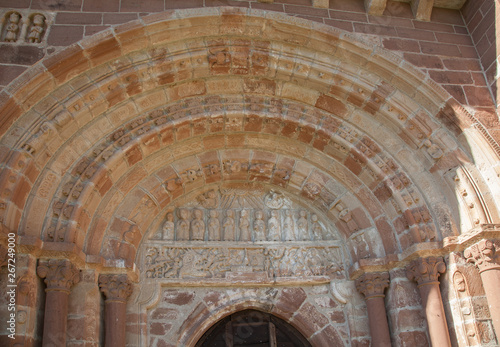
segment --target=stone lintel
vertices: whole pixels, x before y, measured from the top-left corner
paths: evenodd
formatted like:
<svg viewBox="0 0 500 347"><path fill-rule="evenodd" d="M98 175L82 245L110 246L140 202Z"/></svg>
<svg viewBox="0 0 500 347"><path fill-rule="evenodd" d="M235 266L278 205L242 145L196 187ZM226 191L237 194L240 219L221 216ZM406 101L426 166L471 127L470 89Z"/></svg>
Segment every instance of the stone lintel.
<svg viewBox="0 0 500 347"><path fill-rule="evenodd" d="M417 20L426 21L430 21L433 7L434 7L434 0L412 0L411 3L411 7L414 15Z"/></svg>
<svg viewBox="0 0 500 347"><path fill-rule="evenodd" d="M239 274L235 277L231 276L227 276L227 278L221 278L213 279L209 278L167 279L147 279L145 283L151 283L152 286L160 283L169 287L212 287L216 286L227 287L259 287L280 286L309 285L318 285L329 284L332 279L328 276L289 277L267 278L263 272L261 276L256 282L256 278L259 273L252 272L254 273L248 273L250 278L245 280L243 274Z"/></svg>
<svg viewBox="0 0 500 347"><path fill-rule="evenodd" d="M329 0L312 0L312 3L313 7L318 8L329 8Z"/></svg>
<svg viewBox="0 0 500 347"><path fill-rule="evenodd" d="M365 0L364 3L365 4L365 8L368 14L376 16L381 16L385 10L387 2L387 0Z"/></svg>

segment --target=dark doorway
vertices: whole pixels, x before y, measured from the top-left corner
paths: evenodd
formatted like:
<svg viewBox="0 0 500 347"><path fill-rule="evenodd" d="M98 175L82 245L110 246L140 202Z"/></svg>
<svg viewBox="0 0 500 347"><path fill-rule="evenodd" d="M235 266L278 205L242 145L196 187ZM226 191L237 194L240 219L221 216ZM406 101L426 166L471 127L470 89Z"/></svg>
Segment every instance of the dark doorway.
<svg viewBox="0 0 500 347"><path fill-rule="evenodd" d="M293 327L285 321L270 314L254 310L247 310L235 313L219 321L207 331L197 343L195 347L311 347L310 343Z"/></svg>

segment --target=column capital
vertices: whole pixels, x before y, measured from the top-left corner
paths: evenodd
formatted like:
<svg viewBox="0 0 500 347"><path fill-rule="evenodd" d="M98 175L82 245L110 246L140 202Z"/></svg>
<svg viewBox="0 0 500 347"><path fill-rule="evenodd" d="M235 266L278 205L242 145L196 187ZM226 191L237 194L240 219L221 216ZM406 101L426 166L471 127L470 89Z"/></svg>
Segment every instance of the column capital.
<svg viewBox="0 0 500 347"><path fill-rule="evenodd" d="M499 254L496 254L496 250L495 245L491 240L484 239L467 248L464 252L464 257L468 260L466 261L476 265L480 273L487 270L496 269L500 269L499 258Z"/></svg>
<svg viewBox="0 0 500 347"><path fill-rule="evenodd" d="M57 291L63 291L68 293L73 285L79 282L80 278L80 272L69 260L63 259L52 259L40 262L37 268L37 273L39 277L44 278L44 282L46 283L47 287L46 291L56 290Z"/></svg>
<svg viewBox="0 0 500 347"><path fill-rule="evenodd" d="M427 258L420 258L415 260L407 266L406 270L407 276L410 280L417 282L418 286L420 286L428 284L439 283L438 279L440 274L446 272L446 266L442 257L429 257Z"/></svg>
<svg viewBox="0 0 500 347"><path fill-rule="evenodd" d="M113 301L126 302L127 298L131 295L132 291L132 285L126 274L108 274L104 275L99 275L99 287L106 297L106 301Z"/></svg>
<svg viewBox="0 0 500 347"><path fill-rule="evenodd" d="M356 287L358 291L364 295L366 300L377 297L384 297L384 291L389 285L389 273L385 272L375 272L371 273L366 273L364 274L356 280Z"/></svg>

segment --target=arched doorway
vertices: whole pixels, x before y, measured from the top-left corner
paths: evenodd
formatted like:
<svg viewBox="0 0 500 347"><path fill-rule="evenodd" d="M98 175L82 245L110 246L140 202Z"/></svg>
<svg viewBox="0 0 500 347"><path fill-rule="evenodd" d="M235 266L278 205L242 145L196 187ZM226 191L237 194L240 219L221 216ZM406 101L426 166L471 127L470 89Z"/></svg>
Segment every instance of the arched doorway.
<svg viewBox="0 0 500 347"><path fill-rule="evenodd" d="M233 314L224 318L211 327L196 344L196 347L232 347L247 346L262 347L266 346L273 347L279 346L284 347L310 347L311 345L294 327L281 319L270 314L255 310L245 310Z"/></svg>

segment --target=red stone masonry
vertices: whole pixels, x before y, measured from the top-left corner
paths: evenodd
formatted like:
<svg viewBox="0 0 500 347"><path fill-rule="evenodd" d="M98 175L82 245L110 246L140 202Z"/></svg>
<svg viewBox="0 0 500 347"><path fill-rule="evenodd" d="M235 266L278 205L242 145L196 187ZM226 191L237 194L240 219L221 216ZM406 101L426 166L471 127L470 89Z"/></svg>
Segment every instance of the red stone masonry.
<svg viewBox="0 0 500 347"><path fill-rule="evenodd" d="M49 25L47 43L44 47L15 46L9 43L0 43L0 87L6 86L29 66L60 48L77 42L86 36L92 35L111 26L131 21L151 13L177 8L189 8L219 6L235 6L282 12L319 22L362 35L368 40L377 42L383 47L398 54L427 73L461 103L477 109L476 115L498 140L500 136L500 125L495 111L496 83L495 7L493 1L477 0L467 2L461 11L434 8L430 22L416 20L408 3L389 1L382 17L367 14L363 0L330 0L328 8L313 8L311 0L276 0L271 3L255 1L225 0L186 0L182 1L162 0L31 0L5 0L0 3L0 8L27 9L32 12L45 11L56 13L54 22Z"/></svg>

